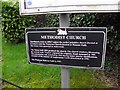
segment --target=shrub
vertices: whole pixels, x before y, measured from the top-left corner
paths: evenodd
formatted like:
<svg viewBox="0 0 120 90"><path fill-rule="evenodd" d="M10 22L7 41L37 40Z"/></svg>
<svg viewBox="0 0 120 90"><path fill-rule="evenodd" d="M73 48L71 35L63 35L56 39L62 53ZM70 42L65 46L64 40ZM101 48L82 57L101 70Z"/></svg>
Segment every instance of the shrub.
<svg viewBox="0 0 120 90"><path fill-rule="evenodd" d="M90 14L70 14L70 26L73 27L82 27L93 26L94 25L95 17L96 14L92 14L88 13ZM46 27L59 27L59 14L55 15L57 14L48 14L50 15L46 15Z"/></svg>
<svg viewBox="0 0 120 90"><path fill-rule="evenodd" d="M19 13L19 7L18 2L14 4L13 4L10 2L2 2L2 27L3 35L5 39L7 42L18 43L24 41L24 34L25 28L32 27L34 23L33 19L32 21L33 17L34 16L20 16Z"/></svg>
<svg viewBox="0 0 120 90"><path fill-rule="evenodd" d="M57 14L50 14L46 15L46 25L44 26L49 27L59 27L59 15Z"/></svg>
<svg viewBox="0 0 120 90"><path fill-rule="evenodd" d="M70 21L70 26L73 27L92 27L94 25L96 14L86 13L88 14L71 14L70 17L71 18Z"/></svg>
<svg viewBox="0 0 120 90"><path fill-rule="evenodd" d="M96 17L94 25L95 26L107 27L108 28L108 32L107 35L108 33L107 37L108 35L107 42L107 50L106 57L107 55L106 60L106 68L109 73L110 78L112 75L113 75L117 77L118 77L118 82L119 82L118 84L120 85L120 13L114 13L110 14L110 13L108 14L97 14Z"/></svg>

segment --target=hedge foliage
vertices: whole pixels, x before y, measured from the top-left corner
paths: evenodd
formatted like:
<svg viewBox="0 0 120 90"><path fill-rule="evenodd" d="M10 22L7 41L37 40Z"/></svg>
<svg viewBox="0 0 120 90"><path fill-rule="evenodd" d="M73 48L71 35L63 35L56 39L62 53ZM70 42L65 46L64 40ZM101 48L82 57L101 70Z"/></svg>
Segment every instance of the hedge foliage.
<svg viewBox="0 0 120 90"><path fill-rule="evenodd" d="M96 17L95 21L94 26L105 27L109 28L108 29L107 36L107 48L106 57L107 55L106 60L106 67L107 71L111 74L109 75L114 75L118 77L118 82L119 82L118 84L120 85L120 13L109 13L105 14L97 14Z"/></svg>
<svg viewBox="0 0 120 90"><path fill-rule="evenodd" d="M19 13L19 9L18 5L19 7L18 3L14 4L14 5L10 2L2 2L2 27L3 35L5 38L7 42L17 43L25 41L24 40L24 31L26 27L32 27L34 24L33 19L32 21L33 17L34 16L20 16Z"/></svg>
<svg viewBox="0 0 120 90"><path fill-rule="evenodd" d="M89 27L94 25L95 18L96 16L95 15L97 14L93 14L90 13L86 14L70 14L70 27ZM55 15L57 14L51 14L53 15L50 14L48 15L46 15L46 27L59 27L59 14Z"/></svg>

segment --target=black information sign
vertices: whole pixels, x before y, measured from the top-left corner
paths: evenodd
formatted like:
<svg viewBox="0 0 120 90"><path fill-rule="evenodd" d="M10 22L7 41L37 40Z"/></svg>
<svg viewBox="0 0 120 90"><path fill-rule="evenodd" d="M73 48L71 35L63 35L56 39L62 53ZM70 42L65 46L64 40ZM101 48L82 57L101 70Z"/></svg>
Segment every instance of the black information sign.
<svg viewBox="0 0 120 90"><path fill-rule="evenodd" d="M52 65L69 67L84 68L85 68L104 69L105 55L106 49L107 33L106 28L96 27L98 28L93 27L95 28L46 28L30 29L26 29L26 42L27 50L29 61L29 63L35 64Z"/></svg>

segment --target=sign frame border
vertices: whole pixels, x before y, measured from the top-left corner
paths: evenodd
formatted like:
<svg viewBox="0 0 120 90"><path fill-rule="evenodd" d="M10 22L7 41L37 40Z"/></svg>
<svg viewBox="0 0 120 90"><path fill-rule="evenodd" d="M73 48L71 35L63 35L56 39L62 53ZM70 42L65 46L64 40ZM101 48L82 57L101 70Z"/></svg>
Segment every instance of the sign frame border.
<svg viewBox="0 0 120 90"><path fill-rule="evenodd" d="M19 4L20 10L19 8L20 14L21 15L29 15L44 14L50 14L65 13L106 13L111 12L116 13L120 12L120 8L119 10L120 6L120 2L119 0L118 4L99 4L93 5L95 4L91 5L72 5L68 7L69 6L63 6L65 7L61 6L63 7L59 6L54 6L56 7L53 6L41 7L30 9L25 9L25 4L24 0L19 0ZM111 10L110 7L114 8L116 10ZM97 9L93 9L94 6L98 8ZM67 8L75 8L73 9L65 9ZM103 8L100 10L96 10L99 8ZM85 8L89 9L90 10L82 9ZM75 9L76 7L80 9ZM51 10L48 9L49 7L50 9ZM104 7L104 11L103 9ZM86 7L87 6L89 7Z"/></svg>
<svg viewBox="0 0 120 90"><path fill-rule="evenodd" d="M74 68L89 69L97 69L104 70L104 66L105 60L106 51L107 37L107 28L105 27L46 27L44 28L27 28L25 29L25 33L26 47L27 55L29 64L32 64L46 66L54 66L61 67ZM103 47L102 58L101 63L101 67L92 67L78 66L63 65L51 64L34 63L31 63L30 60L29 52L28 39L27 35L30 33L36 32L35 33L41 32L39 33L45 32L47 31L27 31L27 29L42 29L40 30L47 29L59 29L60 28L65 28L68 29L66 28L79 29L105 29L105 33L104 31L98 31L96 32L100 32L104 34ZM92 33L96 31L89 30L91 31L87 31L89 32L93 32ZM51 34L52 33L56 31L53 31L51 30ZM80 32L87 32L85 31L77 31ZM50 33L50 32L46 32L49 33Z"/></svg>

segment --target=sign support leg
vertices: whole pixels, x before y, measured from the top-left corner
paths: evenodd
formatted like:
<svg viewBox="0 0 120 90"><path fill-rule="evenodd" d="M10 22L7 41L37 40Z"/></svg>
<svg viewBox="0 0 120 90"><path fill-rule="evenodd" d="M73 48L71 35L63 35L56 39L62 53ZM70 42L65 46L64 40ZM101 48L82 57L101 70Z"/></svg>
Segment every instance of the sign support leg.
<svg viewBox="0 0 120 90"><path fill-rule="evenodd" d="M65 90L63 89L68 88L69 90L70 86L70 68L62 67L61 68L61 86L62 90Z"/></svg>
<svg viewBox="0 0 120 90"><path fill-rule="evenodd" d="M70 86L70 68L65 67L61 67L61 88L64 90L66 88L68 88L69 90ZM59 21L60 27L69 27L69 14L60 14L59 17Z"/></svg>

